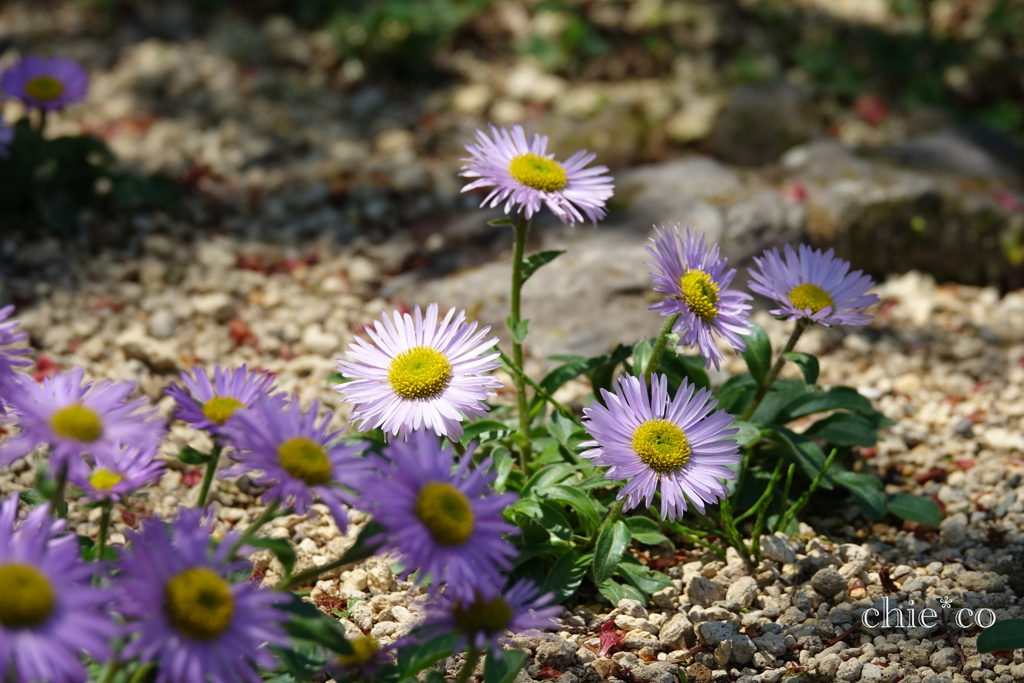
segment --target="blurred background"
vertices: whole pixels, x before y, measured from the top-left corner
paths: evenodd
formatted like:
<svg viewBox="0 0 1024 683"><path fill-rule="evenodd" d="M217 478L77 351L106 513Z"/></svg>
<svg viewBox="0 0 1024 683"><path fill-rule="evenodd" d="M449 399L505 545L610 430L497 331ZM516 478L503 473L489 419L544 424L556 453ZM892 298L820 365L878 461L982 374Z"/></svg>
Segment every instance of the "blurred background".
<svg viewBox="0 0 1024 683"><path fill-rule="evenodd" d="M576 255L531 286L609 310L610 326L658 327L647 313L644 243L654 222L678 222L701 229L739 266L765 247L803 240L829 248L880 278L918 268L941 281L1019 289L1024 252L1024 0L6 0L0 4L0 69L24 54L51 54L80 60L92 73L89 98L49 119L47 136L89 137L88 165L62 185L60 165L31 172L54 180L40 200L0 193L0 301L30 304L93 277L201 292L232 290L232 283L206 282L196 268L292 275L320 267L310 292L349 292L365 300L459 303L486 321L503 321L504 272L511 236L485 223L501 211L477 209L483 194L461 194L460 157L475 128L521 123L550 137L549 150L562 159L585 146L613 171L618 186L607 222L566 230L547 214L539 219L532 248L571 248ZM563 323L572 331L533 338L539 354L566 345L603 350L618 334L584 333L585 320ZM541 325L565 322L564 301L536 313ZM2 111L9 124L25 115L18 101L6 100ZM341 329L319 346L336 348L349 334ZM302 330L263 345L300 343ZM227 323L235 312L213 304L210 312Z"/></svg>

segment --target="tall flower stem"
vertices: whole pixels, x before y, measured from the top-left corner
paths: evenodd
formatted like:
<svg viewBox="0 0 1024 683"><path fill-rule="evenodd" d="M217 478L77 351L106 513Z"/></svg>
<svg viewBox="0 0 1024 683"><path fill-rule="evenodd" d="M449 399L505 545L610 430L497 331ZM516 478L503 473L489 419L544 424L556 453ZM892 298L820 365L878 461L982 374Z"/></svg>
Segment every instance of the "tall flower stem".
<svg viewBox="0 0 1024 683"><path fill-rule="evenodd" d="M66 518L68 511L67 503L65 495L66 491L68 470L68 465L65 463L59 468L51 501L51 509L54 515L59 518Z"/></svg>
<svg viewBox="0 0 1024 683"><path fill-rule="evenodd" d="M98 562L102 560L104 552L107 542L113 506L113 501L106 499L101 506L101 515L96 554L95 558Z"/></svg>
<svg viewBox="0 0 1024 683"><path fill-rule="evenodd" d="M471 648L468 653L466 659L455 680L455 683L466 683L471 676L476 666L480 659L481 651L475 648Z"/></svg>
<svg viewBox="0 0 1024 683"><path fill-rule="evenodd" d="M521 291L523 280L524 251L531 221L522 218L514 224L515 236L512 267L512 276L509 325L513 336L512 349L514 362L518 368L523 368L523 350L521 341L517 340L519 325L521 321ZM520 466L524 473L531 454L530 429L530 416L526 392L526 383L520 375L516 375L512 378L516 385L517 405L521 439L520 450Z"/></svg>
<svg viewBox="0 0 1024 683"><path fill-rule="evenodd" d="M657 368L667 345L668 337L680 315L681 314L674 314L667 319L656 341L649 359L643 371L644 384L649 385L651 377L654 372Z"/></svg>
<svg viewBox="0 0 1024 683"><path fill-rule="evenodd" d="M803 332L812 324L805 319L798 320L794 329L786 344L764 378L763 382L758 387L754 397L744 412L740 419L746 421L752 416L774 382L786 361L785 355L792 351Z"/></svg>
<svg viewBox="0 0 1024 683"><path fill-rule="evenodd" d="M220 444L216 442L210 455L210 459L207 463L202 482L198 500L197 507L204 508L206 504L209 492L215 473L217 469L222 448Z"/></svg>

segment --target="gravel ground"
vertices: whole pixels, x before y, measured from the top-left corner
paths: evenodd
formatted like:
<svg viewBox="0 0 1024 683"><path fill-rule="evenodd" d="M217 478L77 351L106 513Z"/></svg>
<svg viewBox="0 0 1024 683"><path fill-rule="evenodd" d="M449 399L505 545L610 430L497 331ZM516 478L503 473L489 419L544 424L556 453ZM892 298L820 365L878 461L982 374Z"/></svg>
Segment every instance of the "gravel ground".
<svg viewBox="0 0 1024 683"><path fill-rule="evenodd" d="M990 608L999 619L1024 615L1014 596L1024 590L1021 532L1024 504L1016 495L1024 468L1019 420L1024 413L1024 292L1000 297L994 289L936 285L928 277L909 272L878 287L882 302L873 325L862 331L814 330L803 337L801 349L821 355L821 383L854 385L895 422L875 449L863 449L854 468L883 475L887 491L935 496L947 516L938 528L869 522L856 507L806 514L798 536L765 541L766 560L752 572L732 553L727 563L691 547L668 572L675 584L644 605L634 602L580 605L564 612L560 633L514 641L533 655L520 679L557 677L557 681L672 681L681 666L690 681L864 680L920 682L1024 680L1024 653L976 654L976 628L854 628L866 608L939 608L942 597L970 609ZM57 368L84 367L91 377L135 381L169 418L173 402L161 392L179 371L197 363L249 364L273 371L281 388L297 392L303 404L320 397L345 427L346 412L326 383L335 356L388 302L376 296L396 247L355 243L339 248L324 244L306 254L221 238L193 243L151 234L140 258L81 257L52 246L21 254L6 285L44 297L42 304L18 312L39 360L33 371L40 376ZM373 559L318 581L311 597L327 610L355 598L346 625L389 641L405 631L418 617L417 595L395 579L386 560ZM365 518L356 511L352 528L341 536L323 508L310 519L294 516L276 519L269 533L297 545L300 568L329 561L349 545ZM112 542L123 543L121 531L152 511L164 516L196 499L199 470L171 461L171 470L118 520ZM223 528L246 524L260 512L252 484L244 478L223 484L211 503ZM35 467L25 459L0 473L0 493L31 486ZM204 436L173 423L165 454L187 443L205 449ZM610 653L598 657L600 629L610 618L625 637ZM76 289L52 289L43 273L57 262L80 284ZM98 510L71 517L79 533L96 535ZM758 313L776 346L785 341L786 326ZM281 571L269 557L257 556L258 571L273 582ZM726 369L743 370L737 359Z"/></svg>

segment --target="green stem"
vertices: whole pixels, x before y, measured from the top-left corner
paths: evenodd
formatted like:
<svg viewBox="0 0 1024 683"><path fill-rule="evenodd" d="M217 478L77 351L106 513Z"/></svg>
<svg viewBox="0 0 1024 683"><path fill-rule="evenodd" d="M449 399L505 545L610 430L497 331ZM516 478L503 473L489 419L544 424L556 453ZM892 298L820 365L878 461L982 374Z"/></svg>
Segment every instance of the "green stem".
<svg viewBox="0 0 1024 683"><path fill-rule="evenodd" d="M216 442L210 455L210 459L207 463L202 482L198 500L197 507L204 508L206 504L208 496L215 473L217 469L222 448L220 444Z"/></svg>
<svg viewBox="0 0 1024 683"><path fill-rule="evenodd" d="M791 464L788 470L786 481L784 486L781 500L783 509L786 505L791 486L795 474L796 464ZM774 531L780 531L778 524L782 517L776 520L776 526Z"/></svg>
<svg viewBox="0 0 1024 683"><path fill-rule="evenodd" d="M819 486L836 457L838 453L838 449L833 449L827 459L822 468L817 474L809 487L794 504L790 507L779 521L777 528L784 531L789 524L803 508L808 502L811 496Z"/></svg>
<svg viewBox="0 0 1024 683"><path fill-rule="evenodd" d="M279 590L289 590L294 587L304 585L308 582L324 574L339 568L354 563L352 559L343 556L321 566L311 568L293 576L282 580L276 587Z"/></svg>
<svg viewBox="0 0 1024 683"><path fill-rule="evenodd" d="M724 560L726 556L725 550L721 547L713 544L700 537L701 533L707 533L675 523L670 525L671 530L672 529L686 540L696 545L700 545L717 553Z"/></svg>
<svg viewBox="0 0 1024 683"><path fill-rule="evenodd" d="M121 670L121 664L116 654L105 666L100 683L112 683L116 675Z"/></svg>
<svg viewBox="0 0 1024 683"><path fill-rule="evenodd" d="M457 438L450 438L455 453L460 457L464 455L466 451L466 449Z"/></svg>
<svg viewBox="0 0 1024 683"><path fill-rule="evenodd" d="M54 515L59 518L67 518L68 509L67 502L65 497L67 481L68 468L67 464L63 464L58 471L53 495L51 501L51 509Z"/></svg>
<svg viewBox="0 0 1024 683"><path fill-rule="evenodd" d="M566 418L571 420L582 427L582 423L569 407L559 402L552 397L550 393L539 384L533 380L518 366L514 362L507 354L499 350L501 360L512 373L514 375L520 378L535 391L538 396L548 403Z"/></svg>
<svg viewBox="0 0 1024 683"><path fill-rule="evenodd" d="M113 502L108 499L103 502L101 507L102 511L101 515L99 532L97 544L96 560L101 562L107 542L113 506Z"/></svg>
<svg viewBox="0 0 1024 683"><path fill-rule="evenodd" d="M155 665L151 662L149 662L139 667L131 678L130 683L141 683L149 672L152 671Z"/></svg>
<svg viewBox="0 0 1024 683"><path fill-rule="evenodd" d="M720 505L720 513L722 521L722 529L728 538L729 543L740 553L745 562L752 565L750 553L743 541L739 532L732 514L731 505L731 501L726 497L721 500Z"/></svg>
<svg viewBox="0 0 1024 683"><path fill-rule="evenodd" d="M279 507L279 499L275 498L265 507L263 511L250 525L243 534L243 538L253 537L264 525L275 517Z"/></svg>
<svg viewBox="0 0 1024 683"><path fill-rule="evenodd" d="M515 340L515 330L521 321L521 292L523 277L524 250L530 226L530 220L520 219L515 224L515 237L512 267L512 278L510 304L510 319L513 329L512 351L515 364L518 368L523 368L523 351L521 342ZM513 378L516 384L517 396L517 408L522 442L520 446L520 466L524 474L531 454L530 427L530 416L526 393L526 382L518 375Z"/></svg>
<svg viewBox="0 0 1024 683"><path fill-rule="evenodd" d="M773 473L769 483L762 495L754 505L746 511L735 518L737 524L760 511L761 507L769 505L769 501L773 497L775 484L781 473L783 461L780 459ZM737 490L740 490L738 485Z"/></svg>
<svg viewBox="0 0 1024 683"><path fill-rule="evenodd" d="M812 324L802 317L797 323L785 346L759 386L751 402L747 407L740 419L746 421L750 419L774 382L786 361L785 355L792 351L803 332Z"/></svg>
<svg viewBox="0 0 1024 683"><path fill-rule="evenodd" d="M762 559L760 552L760 538L764 529L766 515L774 496L776 484L781 474L781 470L784 462L780 459L773 473L764 495L755 508L757 510L757 514L752 534L751 554L755 563L759 563ZM785 498L781 501L785 507ZM792 467L789 472L792 473Z"/></svg>
<svg viewBox="0 0 1024 683"><path fill-rule="evenodd" d="M597 539L601 534L602 530L616 521L620 515L623 507L624 502L622 499L618 499L609 506L607 515L599 527L596 533L592 535L584 548L585 551L590 550L596 543Z"/></svg>
<svg viewBox="0 0 1024 683"><path fill-rule="evenodd" d="M47 120L48 113L46 109L41 109L40 111L38 133L40 139L44 137Z"/></svg>
<svg viewBox="0 0 1024 683"><path fill-rule="evenodd" d="M455 680L455 683L466 683L472 675L475 668L480 659L481 652L475 648L471 648L468 653L466 660L459 672Z"/></svg>
<svg viewBox="0 0 1024 683"><path fill-rule="evenodd" d="M646 385L650 385L650 380L652 375L657 368L667 345L668 337L680 315L681 314L674 314L667 319L656 341L649 359L643 371L643 377Z"/></svg>

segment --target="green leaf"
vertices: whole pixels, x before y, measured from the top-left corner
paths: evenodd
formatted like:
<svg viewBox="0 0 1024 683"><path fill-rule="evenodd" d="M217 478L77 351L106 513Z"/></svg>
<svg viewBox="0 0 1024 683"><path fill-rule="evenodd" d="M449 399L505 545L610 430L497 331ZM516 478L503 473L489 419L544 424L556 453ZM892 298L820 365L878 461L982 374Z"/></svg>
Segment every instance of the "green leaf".
<svg viewBox="0 0 1024 683"><path fill-rule="evenodd" d="M491 419L481 419L481 420L466 423L464 427L464 433L459 439L460 443L467 445L473 441L488 441L497 440L505 437L513 431L509 426L497 420Z"/></svg>
<svg viewBox="0 0 1024 683"><path fill-rule="evenodd" d="M603 596L610 600L614 607L623 599L627 598L636 600L644 604L648 598L643 593L633 586L621 584L609 578L608 580L598 585L598 590Z"/></svg>
<svg viewBox="0 0 1024 683"><path fill-rule="evenodd" d="M806 437L823 439L829 443L839 446L862 446L867 447L874 446L878 440L878 432L874 423L869 419L859 414L847 412L839 412L820 420L809 427L804 433Z"/></svg>
<svg viewBox="0 0 1024 683"><path fill-rule="evenodd" d="M591 554L584 554L581 548L575 547L566 552L555 564L546 577L542 592L553 592L556 597L555 603L561 603L575 592L583 581L592 558Z"/></svg>
<svg viewBox="0 0 1024 683"><path fill-rule="evenodd" d="M556 412L552 414L548 424L548 428L551 434L562 446L571 447L576 445L569 442L574 436L581 435L585 438L585 433L574 421L564 417L560 413Z"/></svg>
<svg viewBox="0 0 1024 683"><path fill-rule="evenodd" d="M506 225L514 226L516 223L513 219L509 218L501 218L488 221L487 225L495 227Z"/></svg>
<svg viewBox="0 0 1024 683"><path fill-rule="evenodd" d="M671 579L666 575L660 572L654 571L638 563L623 561L618 565L618 571L628 582L646 595L650 595L660 590L674 585Z"/></svg>
<svg viewBox="0 0 1024 683"><path fill-rule="evenodd" d="M620 344L610 353L602 357L605 360L597 365L590 374L594 396L600 398L602 389L610 391L616 367L627 359L632 353L632 347Z"/></svg>
<svg viewBox="0 0 1024 683"><path fill-rule="evenodd" d="M746 421L739 420L735 420L730 427L740 430L730 438L735 439L739 444L741 448L747 446L761 437L761 431L758 426Z"/></svg>
<svg viewBox="0 0 1024 683"><path fill-rule="evenodd" d="M487 654L484 669L484 683L512 683L519 673L526 659L526 652L516 649L500 650L500 658Z"/></svg>
<svg viewBox="0 0 1024 683"><path fill-rule="evenodd" d="M296 552L290 543L284 539L262 537L250 538L245 539L245 544L255 548L265 549L269 550L274 554L284 567L287 574L290 575L293 569L297 559Z"/></svg>
<svg viewBox="0 0 1024 683"><path fill-rule="evenodd" d="M728 380L714 392L714 396L719 402L718 408L735 415L740 414L752 398L757 386L754 380L749 373L742 373L732 377Z"/></svg>
<svg viewBox="0 0 1024 683"><path fill-rule="evenodd" d="M880 519L885 515L888 502L880 480L874 475L843 471L830 472L834 482L845 488L851 492L869 517L876 520Z"/></svg>
<svg viewBox="0 0 1024 683"><path fill-rule="evenodd" d="M328 386L332 386L353 381L356 378L345 377L341 372L335 372L328 375L325 380Z"/></svg>
<svg viewBox="0 0 1024 683"><path fill-rule="evenodd" d="M556 250L554 251L545 251L534 254L524 259L522 266L522 278L521 282L524 283L529 279L536 270L550 262L565 252L565 250Z"/></svg>
<svg viewBox="0 0 1024 683"><path fill-rule="evenodd" d="M649 518L643 517L630 517L625 520L629 527L632 538L644 544L651 545L657 545L670 540L661 532L657 522Z"/></svg>
<svg viewBox="0 0 1024 683"><path fill-rule="evenodd" d="M532 476L523 487L521 495L526 496L531 490L559 483L576 474L576 468L565 463L553 463L543 467Z"/></svg>
<svg viewBox="0 0 1024 683"><path fill-rule="evenodd" d="M1010 619L999 621L985 629L977 636L977 650L981 653L1024 648L1024 619Z"/></svg>
<svg viewBox="0 0 1024 683"><path fill-rule="evenodd" d="M750 322L751 335L744 336L745 348L742 354L752 377L756 383L761 384L768 373L772 360L772 350L770 341L764 329L756 323Z"/></svg>
<svg viewBox="0 0 1024 683"><path fill-rule="evenodd" d="M660 361L658 371L665 373L674 384L681 385L683 379L688 380L696 389L711 388L710 381L706 369L706 362L704 358L699 356L683 356L667 349Z"/></svg>
<svg viewBox="0 0 1024 683"><path fill-rule="evenodd" d="M506 483L514 463L514 459L509 450L503 446L499 446L492 451L493 465L497 475L493 485L496 492L500 493L504 491L506 487Z"/></svg>
<svg viewBox="0 0 1024 683"><path fill-rule="evenodd" d="M653 353L654 343L651 339L643 338L634 345L632 357L633 371L636 376L640 376L646 368Z"/></svg>
<svg viewBox="0 0 1024 683"><path fill-rule="evenodd" d="M39 491L35 489L26 489L19 492L19 499L31 507L36 507L49 501L48 499L41 495Z"/></svg>
<svg viewBox="0 0 1024 683"><path fill-rule="evenodd" d="M304 601L296 595L290 595L291 599L287 602L279 605L278 609L288 614L289 618L284 624L285 630L294 638L316 643L338 654L351 654L353 650L345 635L345 628L337 621L325 615L310 603Z"/></svg>
<svg viewBox="0 0 1024 683"><path fill-rule="evenodd" d="M190 446L185 446L179 453L177 458L186 464L195 465L200 465L208 463L213 455L208 453L204 453Z"/></svg>
<svg viewBox="0 0 1024 683"><path fill-rule="evenodd" d="M621 520L617 520L612 524L606 524L602 526L595 544L592 571L594 582L600 585L610 578L615 571L631 539L631 533L628 525Z"/></svg>
<svg viewBox="0 0 1024 683"><path fill-rule="evenodd" d="M510 315L506 321L508 327L512 335L514 341L521 344L526 338L528 334L529 320L521 320L517 323Z"/></svg>
<svg viewBox="0 0 1024 683"><path fill-rule="evenodd" d="M784 424L801 417L819 412L842 409L864 414L869 414L874 412L869 400L850 387L841 386L832 388L825 392L811 392L798 396L778 415L777 420Z"/></svg>
<svg viewBox="0 0 1024 683"><path fill-rule="evenodd" d="M763 425L776 422L778 416L785 406L807 394L807 388L803 379L791 378L776 380L761 402L751 418L752 422Z"/></svg>
<svg viewBox="0 0 1024 683"><path fill-rule="evenodd" d="M586 490L614 485L617 482L607 479L605 472L598 472L578 483L573 484L574 488L581 490Z"/></svg>
<svg viewBox="0 0 1024 683"><path fill-rule="evenodd" d="M930 498L904 493L889 495L888 502L888 510L900 518L907 519L923 524L937 526L943 521L944 517L935 501Z"/></svg>
<svg viewBox="0 0 1024 683"><path fill-rule="evenodd" d="M788 360L795 363L799 366L804 377L805 382L809 385L816 385L819 374L819 363L817 358L810 354L799 352L789 352L783 355Z"/></svg>
<svg viewBox="0 0 1024 683"><path fill-rule="evenodd" d="M402 678L415 675L451 654L460 637L457 632L451 632L422 642L412 637L408 642L415 644L400 648L397 664ZM409 635L414 636L420 629L414 629ZM419 633L420 637L425 636L427 633Z"/></svg>
<svg viewBox="0 0 1024 683"><path fill-rule="evenodd" d="M816 444L805 436L797 434L783 427L771 427L772 437L782 443L794 457L806 475L813 480L824 467L826 456ZM821 489L832 490L835 473L837 468L833 467L823 478L820 485Z"/></svg>
<svg viewBox="0 0 1024 683"><path fill-rule="evenodd" d="M596 532L601 523L602 507L590 496L571 486L559 484L536 489L535 494L548 500L569 506L576 512L587 536Z"/></svg>

